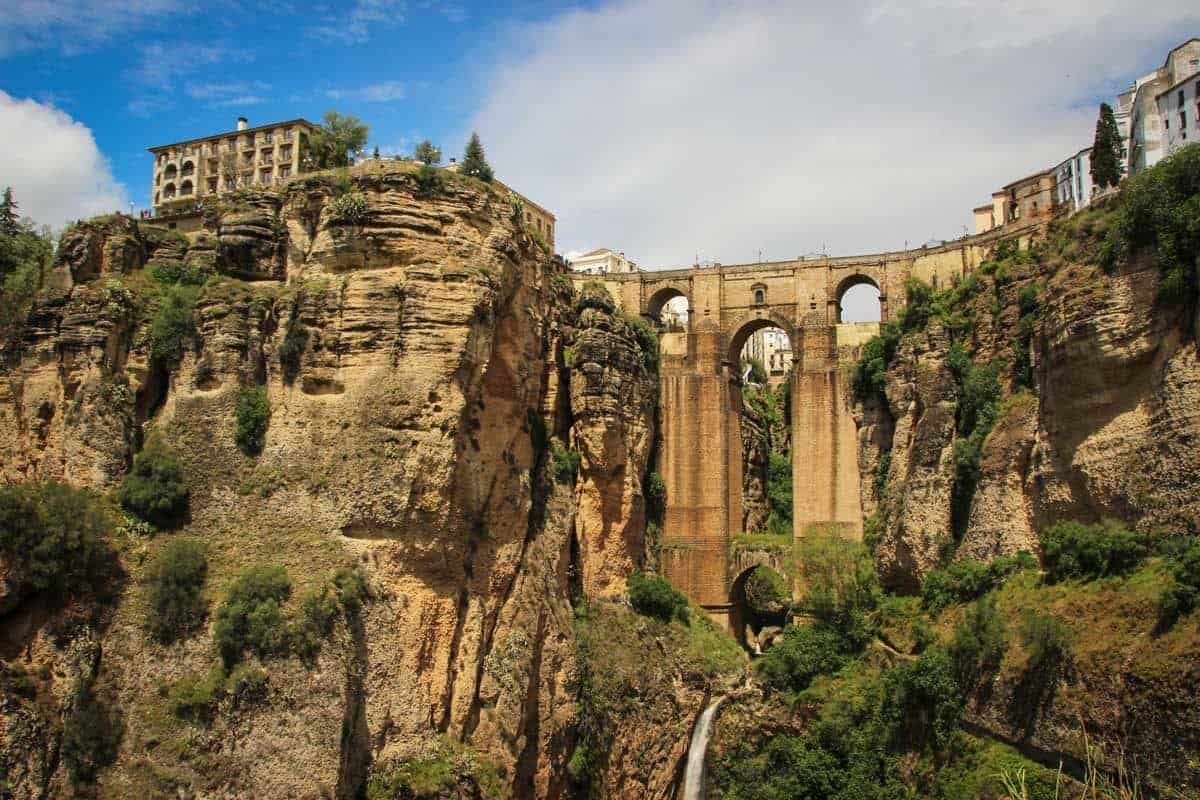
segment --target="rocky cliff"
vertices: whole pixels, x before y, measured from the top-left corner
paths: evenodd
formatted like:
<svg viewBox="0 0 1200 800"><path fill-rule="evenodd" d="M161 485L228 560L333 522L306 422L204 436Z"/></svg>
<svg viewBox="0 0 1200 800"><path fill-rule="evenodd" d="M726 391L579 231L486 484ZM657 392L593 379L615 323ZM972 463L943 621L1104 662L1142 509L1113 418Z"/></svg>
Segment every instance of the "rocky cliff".
<svg viewBox="0 0 1200 800"><path fill-rule="evenodd" d="M642 487L655 435L653 361L628 323L609 312L575 309L563 268L525 231L506 190L446 173L432 190L404 165L343 176L314 176L275 191L246 191L209 210L206 233L186 238L118 216L82 223L66 233L37 303L5 357L0 397L0 472L7 481L57 479L107 492L119 484L141 444L152 437L180 459L191 500L182 528L157 534L131 521L113 544L127 578L91 618L64 626L73 609L50 608L4 581L10 612L3 617L5 654L34 677L30 694L3 698L7 782L14 797L65 797L82 790L102 796L356 797L394 766L440 757L439 742L462 743L462 763L488 764L504 797L560 797L566 792L577 713L572 592L618 597L626 574L645 560ZM164 646L147 635L144 570L169 539L188 536L202 541L209 561L204 597L212 612L243 568L282 565L295 588L285 614L306 588L321 587L337 566L354 566L367 578L363 610L338 623L313 662L294 657L270 660L262 703L222 705L205 726L174 718L168 697L185 677L205 673L215 660L208 626L181 642ZM117 749L91 776L70 775L58 755L78 698L87 695L113 709ZM263 388L271 412L260 454L238 446L237 407L248 388ZM164 307L176 303L183 317L178 350L165 349ZM578 476L557 467L578 452Z"/></svg>

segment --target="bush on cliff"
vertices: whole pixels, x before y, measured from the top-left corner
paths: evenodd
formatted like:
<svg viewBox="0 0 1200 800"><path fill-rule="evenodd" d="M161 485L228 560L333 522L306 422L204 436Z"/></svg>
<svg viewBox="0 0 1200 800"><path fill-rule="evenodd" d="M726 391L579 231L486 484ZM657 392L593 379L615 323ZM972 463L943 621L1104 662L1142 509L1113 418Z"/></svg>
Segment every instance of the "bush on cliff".
<svg viewBox="0 0 1200 800"><path fill-rule="evenodd" d="M635 339L642 354L643 364L648 372L656 373L659 365L659 347L657 334L650 324L643 318L632 315L626 315L626 321L632 331Z"/></svg>
<svg viewBox="0 0 1200 800"><path fill-rule="evenodd" d="M919 750L926 746L937 752L944 751L956 729L965 705L965 700L956 675L954 662L947 650L931 646L916 661L900 664L885 675L883 702L880 709L880 716L889 734L889 739L893 747Z"/></svg>
<svg viewBox="0 0 1200 800"><path fill-rule="evenodd" d="M802 610L841 633L851 650L858 651L873 638L877 624L878 609L882 595L871 554L862 543L845 539L836 531L828 532L809 530L799 544L799 562L803 571L801 582L807 590L799 605Z"/></svg>
<svg viewBox="0 0 1200 800"><path fill-rule="evenodd" d="M263 448L270 417L270 406L265 387L258 386L242 388L237 399L235 441L243 453L252 456L260 454Z"/></svg>
<svg viewBox="0 0 1200 800"><path fill-rule="evenodd" d="M806 689L815 677L836 672L849 661L852 646L838 630L824 623L814 623L801 626L788 625L756 665L758 677L767 686L779 692L798 692Z"/></svg>
<svg viewBox="0 0 1200 800"><path fill-rule="evenodd" d="M197 286L175 285L167 288L152 321L150 330L151 356L168 365L176 363L181 357L187 343L194 334L194 310L198 294Z"/></svg>
<svg viewBox="0 0 1200 800"><path fill-rule="evenodd" d="M470 746L449 738L443 738L431 743L423 754L415 757L385 761L372 765L365 789L367 800L439 800L443 798L459 798L475 800L499 800L505 795L500 778L494 766L476 753Z"/></svg>
<svg viewBox="0 0 1200 800"><path fill-rule="evenodd" d="M581 312L589 308L597 309L609 314L616 313L616 303L608 289L600 281L588 281L582 287L576 300L575 311Z"/></svg>
<svg viewBox="0 0 1200 800"><path fill-rule="evenodd" d="M203 621L205 608L201 595L207 572L207 560L202 544L195 539L175 539L168 544L149 566L147 575L149 587L150 629L155 638L165 643L181 638L197 629Z"/></svg>
<svg viewBox="0 0 1200 800"><path fill-rule="evenodd" d="M1105 520L1093 526L1071 521L1057 522L1041 533L1041 539L1048 580L1052 582L1074 579L1088 580L1128 573L1137 567L1149 552L1148 536L1130 530L1116 520Z"/></svg>
<svg viewBox="0 0 1200 800"><path fill-rule="evenodd" d="M329 203L328 220L334 224L344 224L357 225L367 218L368 210L368 203L364 194L359 191L351 191L335 198Z"/></svg>
<svg viewBox="0 0 1200 800"><path fill-rule="evenodd" d="M182 469L178 461L162 441L153 435L134 459L133 467L123 480L118 491L119 501L125 509L142 519L160 528L171 528L180 523L186 514L188 505L188 491L184 482Z"/></svg>
<svg viewBox="0 0 1200 800"><path fill-rule="evenodd" d="M790 606L792 597L790 587L786 579L772 568L761 565L754 568L744 582L744 592L749 609L759 614L781 614Z"/></svg>
<svg viewBox="0 0 1200 800"><path fill-rule="evenodd" d="M0 484L0 559L6 566L6 582L15 588L26 587L33 592L44 592L55 602L100 585L112 567L111 555L105 543L110 530L109 520L99 500L89 491L76 489L64 483L49 482L38 484ZM9 599L21 596L10 592Z"/></svg>
<svg viewBox="0 0 1200 800"><path fill-rule="evenodd" d="M638 571L631 574L627 582L628 595L632 607L640 614L662 620L666 622L675 619L687 621L689 610L687 598L663 577Z"/></svg>
<svg viewBox="0 0 1200 800"><path fill-rule="evenodd" d="M949 650L959 683L964 692L970 692L982 676L998 668L1008 644L1007 629L994 595L986 595L968 607L962 621L956 626Z"/></svg>
<svg viewBox="0 0 1200 800"><path fill-rule="evenodd" d="M1200 259L1200 226L1195 223L1200 217L1200 145L1192 144L1130 179L1122 191L1120 203L1105 240L1101 255L1106 266L1110 269L1126 261L1138 249L1152 248L1161 271L1160 298L1169 303L1195 303L1197 287L1197 266Z"/></svg>
<svg viewBox="0 0 1200 800"><path fill-rule="evenodd" d="M229 589L225 601L217 611L213 631L214 641L225 664L231 666L239 661L248 649L261 659L265 659L286 654L288 647L288 637L281 610L281 606L291 594L291 582L285 569L277 567L251 567L239 575Z"/></svg>
<svg viewBox="0 0 1200 800"><path fill-rule="evenodd" d="M290 320L283 340L280 346L278 355L284 381L289 384L293 382L300 369L303 354L307 346L308 340L308 329L298 317L293 308L293 314Z"/></svg>
<svg viewBox="0 0 1200 800"><path fill-rule="evenodd" d="M926 610L935 615L951 604L966 602L978 598L1001 585L1008 576L1019 570L1036 568L1037 562L1029 552L1023 551L1012 557L999 557L987 563L968 559L955 562L943 568L933 570L925 575L921 585L922 602Z"/></svg>
<svg viewBox="0 0 1200 800"><path fill-rule="evenodd" d="M574 483L581 463L581 457L579 453L563 446L556 441L552 444L551 451L552 462L551 469L556 480L565 483Z"/></svg>
<svg viewBox="0 0 1200 800"><path fill-rule="evenodd" d="M1160 600L1160 606L1163 624L1168 626L1173 624L1180 618L1200 606L1200 538L1193 537L1188 545L1176 556L1172 559L1171 568L1172 582L1164 591Z"/></svg>

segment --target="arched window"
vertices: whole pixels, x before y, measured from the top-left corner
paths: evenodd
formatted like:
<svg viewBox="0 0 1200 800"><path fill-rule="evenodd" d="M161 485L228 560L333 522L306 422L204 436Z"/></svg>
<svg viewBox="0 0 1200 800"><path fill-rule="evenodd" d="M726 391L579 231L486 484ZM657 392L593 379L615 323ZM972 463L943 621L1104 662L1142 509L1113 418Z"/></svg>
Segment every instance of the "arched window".
<svg viewBox="0 0 1200 800"><path fill-rule="evenodd" d="M766 286L762 284L755 284L752 288L753 301L754 305L764 305L766 302Z"/></svg>
<svg viewBox="0 0 1200 800"><path fill-rule="evenodd" d="M185 180L180 187L180 196L190 196L193 192L193 183L189 180Z"/></svg>

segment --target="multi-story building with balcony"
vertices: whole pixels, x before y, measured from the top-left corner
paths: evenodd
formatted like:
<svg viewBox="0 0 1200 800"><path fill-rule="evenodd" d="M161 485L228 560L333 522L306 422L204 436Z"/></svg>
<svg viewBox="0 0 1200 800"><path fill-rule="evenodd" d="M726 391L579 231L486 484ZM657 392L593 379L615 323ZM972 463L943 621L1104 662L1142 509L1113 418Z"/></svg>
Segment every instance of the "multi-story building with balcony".
<svg viewBox="0 0 1200 800"><path fill-rule="evenodd" d="M1186 85L1190 79L1200 73L1200 38L1193 38L1170 50L1162 67L1136 81L1129 91L1120 97L1131 94L1128 122L1127 174L1132 175L1154 165L1167 154L1171 136L1170 129L1173 118L1177 133L1183 133L1178 127L1180 122L1187 124ZM1175 101L1184 100L1182 107L1171 103L1173 91ZM1183 88L1184 96L1178 94Z"/></svg>
<svg viewBox="0 0 1200 800"><path fill-rule="evenodd" d="M190 140L148 148L154 157L151 197L155 216L187 216L196 212L199 201L250 185L271 185L285 180L302 171L302 159L308 138L317 126L302 118L250 128L245 117L237 119L236 130Z"/></svg>

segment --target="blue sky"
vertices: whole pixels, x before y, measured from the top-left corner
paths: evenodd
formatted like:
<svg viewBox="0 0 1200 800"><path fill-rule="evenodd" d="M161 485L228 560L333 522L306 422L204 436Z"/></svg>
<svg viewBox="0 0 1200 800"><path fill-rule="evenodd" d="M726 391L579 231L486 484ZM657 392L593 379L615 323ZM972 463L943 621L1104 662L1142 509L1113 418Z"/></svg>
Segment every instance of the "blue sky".
<svg viewBox="0 0 1200 800"><path fill-rule="evenodd" d="M371 143L386 153L405 152L425 136L457 155L471 130L478 129L499 177L558 214L558 247L565 253L605 246L624 251L643 266L680 266L697 259L729 263L788 258L821 251L844 254L886 250L959 235L971 224L970 210L1006 182L1059 162L1091 142L1097 105L1161 62L1169 48L1200 32L1200 7L1192 0L1008 0L840 0L836 4L784 0L594 0L574 3L528 0L508 5L428 0L368 0L315 4L275 0L0 0L0 184L12 184L26 214L53 225L94 213L147 204L150 157L145 147L230 129L240 114L257 124L302 116L316 121L327 108L360 116L372 126Z"/></svg>

